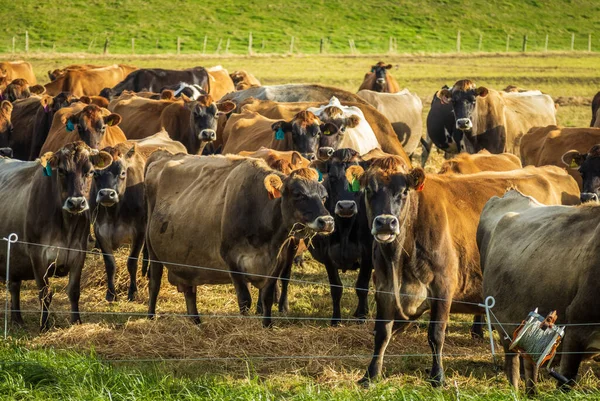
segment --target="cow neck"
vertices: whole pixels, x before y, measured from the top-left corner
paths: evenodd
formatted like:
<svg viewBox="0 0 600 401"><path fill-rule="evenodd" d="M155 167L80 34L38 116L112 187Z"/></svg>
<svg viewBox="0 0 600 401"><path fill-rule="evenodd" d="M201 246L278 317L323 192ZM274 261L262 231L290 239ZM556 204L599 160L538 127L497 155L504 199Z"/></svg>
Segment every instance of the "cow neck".
<svg viewBox="0 0 600 401"><path fill-rule="evenodd" d="M99 203L95 205L95 210L92 216L97 216L94 219L94 223L107 222L118 224L121 220L126 221L140 215L140 211L143 207L144 192L143 181L126 188L124 196L114 205L109 207L103 206ZM97 193L97 191L95 191L94 197ZM140 204L139 200L143 200Z"/></svg>

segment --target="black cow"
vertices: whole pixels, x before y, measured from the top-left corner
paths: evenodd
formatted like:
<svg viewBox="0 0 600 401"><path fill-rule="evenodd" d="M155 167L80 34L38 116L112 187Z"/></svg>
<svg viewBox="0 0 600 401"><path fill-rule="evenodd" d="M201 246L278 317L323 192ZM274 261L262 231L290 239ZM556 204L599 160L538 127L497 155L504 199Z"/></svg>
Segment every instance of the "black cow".
<svg viewBox="0 0 600 401"><path fill-rule="evenodd" d="M444 151L447 158L453 154L459 152L457 144L453 137L453 133L455 129L456 124L452 106L450 103L444 103L435 93L431 103L431 108L428 114L426 123L427 129L427 135L436 147ZM430 147L429 145L427 155L422 162L424 166L429 154ZM441 89L450 89L445 84Z"/></svg>
<svg viewBox="0 0 600 401"><path fill-rule="evenodd" d="M153 69L140 69L132 72L121 82L111 89L107 88L103 89L100 95L105 97L109 100L116 96L119 96L124 90L128 90L136 92L148 91L153 92L158 92L163 88L172 85L177 85L182 82L199 85L206 93L210 92L209 76L205 68L201 67L193 67L193 68L182 70L168 70L155 68Z"/></svg>
<svg viewBox="0 0 600 401"><path fill-rule="evenodd" d="M594 146L586 153L580 153L576 150L572 150L564 154L562 159L566 166L573 168L577 168L582 177L582 190L580 196L581 202L598 201L600 198L600 144Z"/></svg>

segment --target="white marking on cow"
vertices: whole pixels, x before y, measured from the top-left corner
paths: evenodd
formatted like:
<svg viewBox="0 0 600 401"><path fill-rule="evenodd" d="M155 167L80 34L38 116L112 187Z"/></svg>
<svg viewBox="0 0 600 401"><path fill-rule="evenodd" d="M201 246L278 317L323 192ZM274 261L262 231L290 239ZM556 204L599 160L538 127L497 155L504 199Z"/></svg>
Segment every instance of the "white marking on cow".
<svg viewBox="0 0 600 401"><path fill-rule="evenodd" d="M519 92L504 92L503 95L506 96L519 97L538 96L543 94L540 90L529 90L531 91Z"/></svg>
<svg viewBox="0 0 600 401"><path fill-rule="evenodd" d="M360 119L359 125L353 128L347 128L340 143L339 148L350 148L356 150L361 155L365 154L374 149L379 147L379 144L373 130L365 118L363 112L357 107L351 106L343 106L336 97L331 97L329 104L316 108L313 107L306 109L322 119L324 109L331 106L337 107L341 109L345 118L356 114Z"/></svg>
<svg viewBox="0 0 600 401"><path fill-rule="evenodd" d="M201 87L199 85L193 84L195 85L188 84L184 82L180 82L179 87L175 90L174 95L176 97L180 95L186 88L188 88L193 91L191 96L189 96L191 100L196 100L201 96L203 91Z"/></svg>
<svg viewBox="0 0 600 401"><path fill-rule="evenodd" d="M206 70L209 72L214 72L224 70L224 68L220 65L216 65L218 66L211 67Z"/></svg>

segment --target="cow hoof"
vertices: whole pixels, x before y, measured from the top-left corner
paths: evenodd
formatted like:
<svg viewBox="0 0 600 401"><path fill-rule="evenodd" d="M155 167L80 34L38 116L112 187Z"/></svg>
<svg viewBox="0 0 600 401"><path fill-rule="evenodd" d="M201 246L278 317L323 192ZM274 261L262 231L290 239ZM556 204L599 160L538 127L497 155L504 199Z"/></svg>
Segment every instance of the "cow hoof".
<svg viewBox="0 0 600 401"><path fill-rule="evenodd" d="M191 318L192 322L196 325L200 325L201 323L200 317L199 316L195 316Z"/></svg>
<svg viewBox="0 0 600 401"><path fill-rule="evenodd" d="M364 377L360 379L357 383L357 384L366 389L373 387L373 383L369 377L368 376L364 376Z"/></svg>
<svg viewBox="0 0 600 401"><path fill-rule="evenodd" d="M341 319L339 318L333 318L330 323L332 327L336 327L340 326L341 322Z"/></svg>
<svg viewBox="0 0 600 401"><path fill-rule="evenodd" d="M279 312L283 314L287 314L289 311L289 307L288 305L284 305L280 304L278 308Z"/></svg>
<svg viewBox="0 0 600 401"><path fill-rule="evenodd" d="M272 328L273 326L272 320L270 319L263 319L262 326L263 324L263 328Z"/></svg>
<svg viewBox="0 0 600 401"><path fill-rule="evenodd" d="M137 290L129 290L128 295L128 301L130 302L135 301L135 297L136 297Z"/></svg>
<svg viewBox="0 0 600 401"><path fill-rule="evenodd" d="M114 302L116 299L116 294L110 291L107 291L105 299L109 302Z"/></svg>
<svg viewBox="0 0 600 401"><path fill-rule="evenodd" d="M428 382L430 383L432 387L436 388L441 387L444 385L444 377L443 373L439 373L436 375L432 375L428 378Z"/></svg>
<svg viewBox="0 0 600 401"><path fill-rule="evenodd" d="M297 255L294 259L294 264L295 264L300 267L303 267L304 265L304 259L302 255L298 256Z"/></svg>

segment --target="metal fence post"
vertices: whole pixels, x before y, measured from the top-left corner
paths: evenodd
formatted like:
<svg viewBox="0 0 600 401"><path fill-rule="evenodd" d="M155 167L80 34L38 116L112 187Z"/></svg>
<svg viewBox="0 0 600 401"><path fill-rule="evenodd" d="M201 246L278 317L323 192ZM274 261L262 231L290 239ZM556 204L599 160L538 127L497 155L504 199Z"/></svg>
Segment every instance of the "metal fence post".
<svg viewBox="0 0 600 401"><path fill-rule="evenodd" d="M9 310L9 288L10 266L10 262L11 244L12 244L18 241L18 235L15 233L11 233L7 238L3 238L3 240L7 241L6 267L6 291L5 310L4 339L7 339L8 328Z"/></svg>

